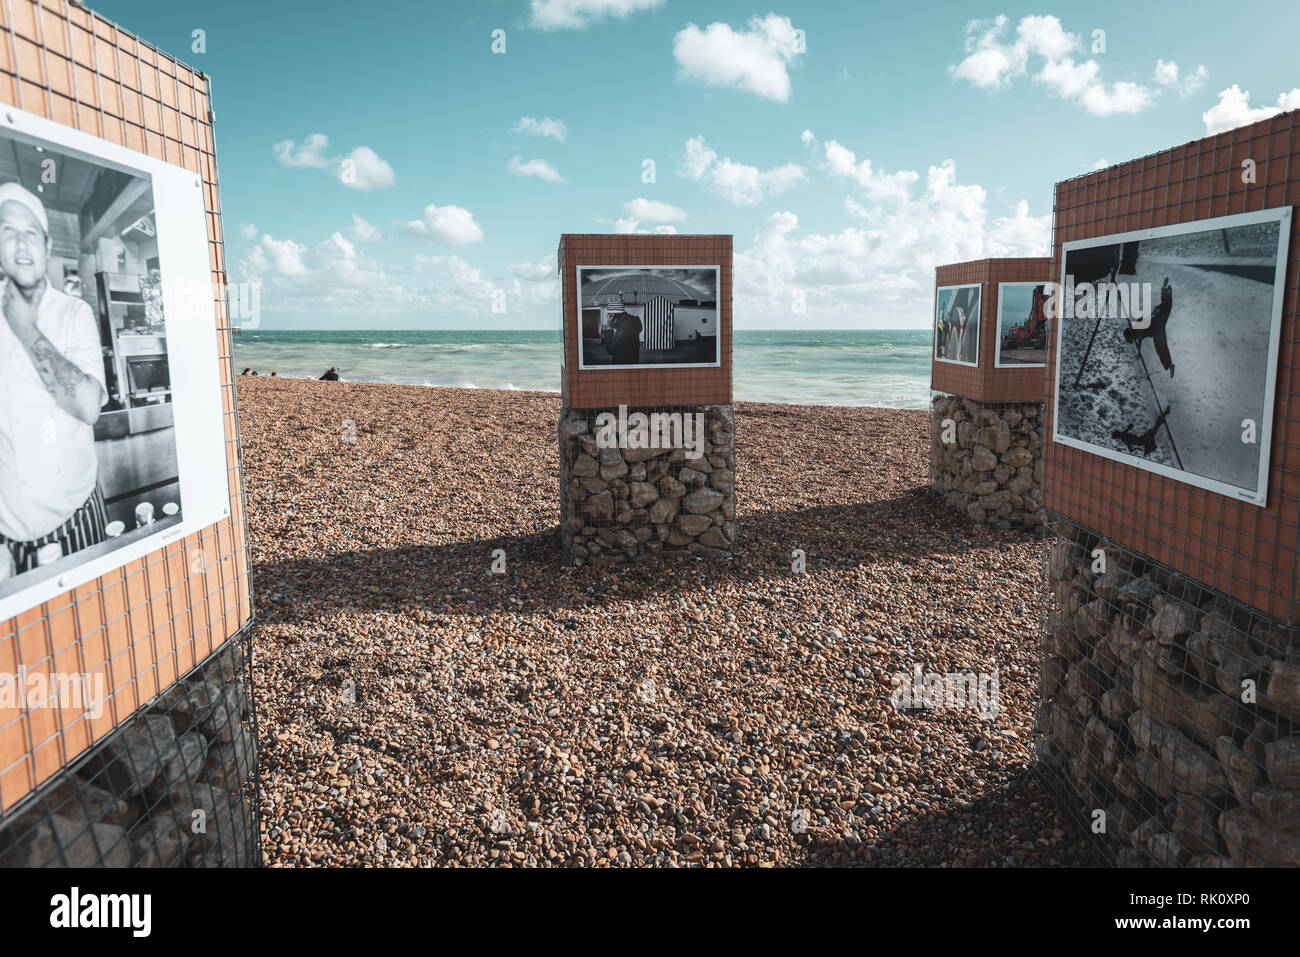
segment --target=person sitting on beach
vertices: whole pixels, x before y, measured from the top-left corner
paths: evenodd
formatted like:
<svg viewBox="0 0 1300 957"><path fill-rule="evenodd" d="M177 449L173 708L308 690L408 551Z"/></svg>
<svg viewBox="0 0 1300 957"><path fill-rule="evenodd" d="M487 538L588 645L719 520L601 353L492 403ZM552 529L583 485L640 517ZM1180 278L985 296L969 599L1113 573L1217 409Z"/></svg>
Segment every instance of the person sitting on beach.
<svg viewBox="0 0 1300 957"><path fill-rule="evenodd" d="M332 367L324 373L319 379L319 381L339 381L340 379L337 368L336 367Z"/></svg>
<svg viewBox="0 0 1300 957"><path fill-rule="evenodd" d="M640 353L640 335L642 328L641 320L634 315L626 312L613 317L615 332L612 344L612 357L614 365L630 365L639 363Z"/></svg>
<svg viewBox="0 0 1300 957"><path fill-rule="evenodd" d="M246 376L250 375L252 371L250 367L246 367L241 374L242 376Z"/></svg>

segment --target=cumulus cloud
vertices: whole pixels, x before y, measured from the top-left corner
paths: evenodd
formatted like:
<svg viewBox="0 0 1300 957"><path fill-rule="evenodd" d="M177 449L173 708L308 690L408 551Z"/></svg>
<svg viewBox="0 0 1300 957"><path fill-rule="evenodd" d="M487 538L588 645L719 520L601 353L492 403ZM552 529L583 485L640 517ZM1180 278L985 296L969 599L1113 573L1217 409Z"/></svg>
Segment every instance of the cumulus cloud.
<svg viewBox="0 0 1300 957"><path fill-rule="evenodd" d="M736 205L755 205L767 196L777 195L806 179L804 167L792 163L764 170L725 158L720 158L717 152L708 146L703 136L697 136L686 141L685 154L678 170L678 175L699 182L709 191Z"/></svg>
<svg viewBox="0 0 1300 957"><path fill-rule="evenodd" d="M566 141L567 135L567 128L562 121L546 117L539 120L532 117L522 116L513 128L513 132L528 135L532 135L552 138L562 143Z"/></svg>
<svg viewBox="0 0 1300 957"><path fill-rule="evenodd" d="M1193 71L1184 74L1176 62L1159 59L1153 73L1153 82L1162 87L1176 90L1180 98L1185 98L1199 91L1205 85L1208 75L1205 65L1200 65Z"/></svg>
<svg viewBox="0 0 1300 957"><path fill-rule="evenodd" d="M1009 18L1001 15L990 20L973 20L966 23L965 58L948 68L951 76L984 90L1003 89L1029 73L1031 57L1040 65L1032 79L1052 94L1075 103L1096 116L1139 113L1153 105L1164 89L1176 89L1180 95L1189 95L1205 82L1206 73L1203 65L1183 77L1176 62L1157 61L1151 86L1132 81L1104 82L1098 61L1091 59L1078 61L1071 55L1084 48L1080 37L1065 30L1057 16L1024 16L1017 24L1013 35L1008 36Z"/></svg>
<svg viewBox="0 0 1300 957"><path fill-rule="evenodd" d="M253 239L257 237L259 230L255 224L241 221L239 228L241 235L246 239Z"/></svg>
<svg viewBox="0 0 1300 957"><path fill-rule="evenodd" d="M1274 106L1250 107L1250 91L1243 91L1236 83L1219 93L1217 104L1202 114L1207 134L1213 134L1256 122L1282 112L1300 108L1300 87L1279 95Z"/></svg>
<svg viewBox="0 0 1300 957"><path fill-rule="evenodd" d="M712 85L737 88L767 99L785 103L791 94L791 83L787 67L801 50L802 31L797 31L789 18L770 13L766 17L749 19L748 29L736 30L724 23L716 22L702 30L692 22L674 37L674 55L683 76Z"/></svg>
<svg viewBox="0 0 1300 957"><path fill-rule="evenodd" d="M677 230L675 226L668 224L656 225L648 229L640 228L640 220L634 217L625 217L612 220L613 230L616 234L676 234Z"/></svg>
<svg viewBox="0 0 1300 957"><path fill-rule="evenodd" d="M800 233L798 216L789 210L771 214L757 229L749 246L736 254L737 308L760 317L801 321L791 306L797 294L806 306L805 317L827 323L861 324L864 320L880 327L917 326L927 322L933 286L933 269L939 264L993 256L1046 255L1050 241L1050 213L1031 217L1028 202L1017 203L1009 215L990 219L986 192L980 185L958 183L955 164L946 160L921 175L897 178L867 205L849 195L844 207L862 222L835 233ZM875 186L878 174L856 161L843 174Z"/></svg>
<svg viewBox="0 0 1300 957"><path fill-rule="evenodd" d="M423 209L423 219L409 221L404 228L409 235L434 242L450 245L464 245L484 240L484 234L471 212L461 207L453 205L441 206L430 204Z"/></svg>
<svg viewBox="0 0 1300 957"><path fill-rule="evenodd" d="M665 202L643 198L636 198L623 204L624 212L635 219L656 222L672 222L686 217L684 210Z"/></svg>
<svg viewBox="0 0 1300 957"><path fill-rule="evenodd" d="M352 237L359 242L375 242L382 239L382 232L378 227L353 212L352 217Z"/></svg>
<svg viewBox="0 0 1300 957"><path fill-rule="evenodd" d="M868 198L874 201L898 201L906 199L910 193L912 185L919 179L919 173L911 170L902 170L888 174L874 170L870 159L857 160L855 153L833 139L824 145L825 159L831 175L849 179L861 187Z"/></svg>
<svg viewBox="0 0 1300 957"><path fill-rule="evenodd" d="M370 148L365 146L358 146L345 156L338 159L334 174L344 185L363 191L390 186L395 182L395 175L392 167Z"/></svg>
<svg viewBox="0 0 1300 957"><path fill-rule="evenodd" d="M555 276L557 267L555 254L550 254L537 263L522 263L509 265L508 269L510 273L520 279L530 282L537 282L546 280Z"/></svg>
<svg viewBox="0 0 1300 957"><path fill-rule="evenodd" d="M582 29L595 22L609 18L623 18L640 11L654 9L662 5L665 0L530 0L530 25L545 30L572 29Z"/></svg>
<svg viewBox="0 0 1300 957"><path fill-rule="evenodd" d="M561 183L565 181L556 168L547 161L540 159L523 160L515 155L507 164L507 170L514 175L527 178L536 178L555 183Z"/></svg>
<svg viewBox="0 0 1300 957"><path fill-rule="evenodd" d="M364 191L393 185L395 177L392 167L368 146L358 146L345 155L327 156L328 138L325 134L315 133L308 136L300 145L291 140L283 140L273 145L273 152L279 164L291 168L317 168L327 170L345 186Z"/></svg>

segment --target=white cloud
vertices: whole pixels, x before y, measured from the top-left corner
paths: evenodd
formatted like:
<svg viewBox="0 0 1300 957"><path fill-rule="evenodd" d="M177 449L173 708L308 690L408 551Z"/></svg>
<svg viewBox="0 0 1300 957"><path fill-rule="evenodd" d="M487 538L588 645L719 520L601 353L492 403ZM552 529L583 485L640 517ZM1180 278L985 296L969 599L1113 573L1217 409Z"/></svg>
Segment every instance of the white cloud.
<svg viewBox="0 0 1300 957"><path fill-rule="evenodd" d="M1022 199L1017 202L1012 216L995 219L987 232L986 254L993 257L1034 256L1045 256L1050 253L1051 241L1052 216L1050 212L1036 217L1029 215L1029 205L1027 200Z"/></svg>
<svg viewBox="0 0 1300 957"><path fill-rule="evenodd" d="M422 219L408 222L405 228L410 235L439 243L451 245L464 245L484 240L484 234L470 211L456 205L439 206L431 204L424 208Z"/></svg>
<svg viewBox="0 0 1300 957"><path fill-rule="evenodd" d="M327 157L328 137L323 134L310 134L299 146L292 140L283 140L274 145L273 152L280 164L292 168L315 168L326 169L345 186L364 191L393 185L395 178L393 168L368 146L357 146L346 155Z"/></svg>
<svg viewBox="0 0 1300 957"><path fill-rule="evenodd" d="M328 161L323 155L323 150L328 146L328 137L323 134L316 133L308 136L300 147L295 145L294 141L289 139L278 142L273 146L273 151L278 161L286 167L304 167L323 168L328 165Z"/></svg>
<svg viewBox="0 0 1300 957"><path fill-rule="evenodd" d="M1096 116L1138 113L1150 107L1164 88L1193 91L1205 80L1204 66L1180 81L1177 64L1157 60L1153 87L1126 80L1108 84L1101 78L1101 66L1093 58L1078 63L1070 54L1083 48L1080 37L1066 31L1056 16L1025 16L1018 22L1013 39L1005 39L1008 17L999 16L991 20L972 20L966 24L965 56L960 62L949 67L950 76L986 90L1003 89L1028 72L1031 56L1043 61L1033 79L1054 95L1072 101Z"/></svg>
<svg viewBox="0 0 1300 957"><path fill-rule="evenodd" d="M825 158L832 175L849 178L860 186L869 199L879 202L905 200L910 194L912 185L920 178L916 171L902 170L889 174L878 172L873 169L870 159L857 160L855 153L834 140L829 140L824 147Z"/></svg>
<svg viewBox="0 0 1300 957"><path fill-rule="evenodd" d="M677 230L675 226L664 224L654 226L649 229L640 229L640 221L633 217L625 217L612 220L615 234L676 234Z"/></svg>
<svg viewBox="0 0 1300 957"><path fill-rule="evenodd" d="M635 12L657 8L662 5L663 0L530 0L531 26L547 30L584 28L594 22L611 17L624 18Z"/></svg>
<svg viewBox="0 0 1300 957"><path fill-rule="evenodd" d="M790 98L791 83L787 67L795 58L799 35L789 18L770 13L765 17L750 18L747 30L735 30L727 24L716 22L702 30L692 22L674 37L674 55L684 76L701 80L709 85L734 87L768 99L785 102Z"/></svg>
<svg viewBox="0 0 1300 957"><path fill-rule="evenodd" d="M522 263L509 265L508 269L512 275L529 282L540 282L556 276L556 258L554 254L550 254L537 263Z"/></svg>
<svg viewBox="0 0 1300 957"><path fill-rule="evenodd" d="M288 239L278 241L266 233L261 239L250 255L260 267L259 271L270 271L282 276L299 276L306 275L308 271L304 258L307 251L307 247Z"/></svg>
<svg viewBox="0 0 1300 957"><path fill-rule="evenodd" d="M416 255L409 267L381 263L369 258L340 230L314 246L265 236L236 266L236 275L261 280L263 310L268 316L319 325L324 320L348 325L382 322L381 328L399 328L413 319L494 320L517 316L531 321L554 313L540 309L559 300L553 255L540 263L510 267L514 277L499 281L458 255ZM507 307L504 315L493 310L499 301Z"/></svg>
<svg viewBox="0 0 1300 957"><path fill-rule="evenodd" d="M1092 165L1086 168L1088 172L1101 170L1113 165L1106 157L1099 157Z"/></svg>
<svg viewBox="0 0 1300 957"><path fill-rule="evenodd" d="M565 181L556 168L545 160L539 159L533 159L525 161L516 156L507 163L507 170L514 175L527 178L536 178L555 183L561 183Z"/></svg>
<svg viewBox="0 0 1300 957"><path fill-rule="evenodd" d="M357 242L376 242L382 239L382 232L378 227L353 212L352 217L352 235Z"/></svg>
<svg viewBox="0 0 1300 957"><path fill-rule="evenodd" d="M755 233L751 245L736 254L737 310L771 321L861 325L864 320L879 327L920 326L927 321L932 295L934 266L990 256L1046 255L1050 239L1051 213L1031 217L1027 201L1017 203L1009 215L989 220L986 191L981 186L959 184L951 160L929 168L918 196L886 189L887 200L866 205L849 196L844 207L863 222L832 234L800 234L797 215L787 210L770 215ZM804 298L806 314L791 311L796 292Z"/></svg>
<svg viewBox="0 0 1300 957"><path fill-rule="evenodd" d="M552 138L562 143L566 141L567 129L563 122L549 117L538 119L532 117L522 116L513 128L513 132Z"/></svg>
<svg viewBox="0 0 1300 957"><path fill-rule="evenodd" d="M1207 134L1213 134L1256 122L1282 112L1300 108L1300 87L1278 95L1276 106L1250 107L1250 93L1234 84L1219 93L1218 103L1202 114Z"/></svg>
<svg viewBox="0 0 1300 957"><path fill-rule="evenodd" d="M393 185L395 177L392 167L367 146L357 146L347 156L339 158L334 164L334 175L346 186L364 191Z"/></svg>
<svg viewBox="0 0 1300 957"><path fill-rule="evenodd" d="M638 198L624 203L623 208L628 216L640 220L646 220L654 222L671 222L685 218L687 214L681 209L665 202L643 198Z"/></svg>
<svg viewBox="0 0 1300 957"><path fill-rule="evenodd" d="M792 163L771 168L766 171L725 158L719 159L717 152L707 145L702 135L687 140L683 159L677 174L699 182L709 191L736 205L755 205L769 195L776 195L805 180L804 167Z"/></svg>
<svg viewBox="0 0 1300 957"><path fill-rule="evenodd" d="M1179 65L1174 61L1166 61L1159 59L1153 72L1153 82L1162 87L1175 89L1180 98L1185 98L1199 91L1205 85L1208 75L1205 65L1200 65L1189 74L1182 74Z"/></svg>
<svg viewBox="0 0 1300 957"><path fill-rule="evenodd" d="M241 235L246 239L253 239L257 237L259 230L255 224L241 221L239 228Z"/></svg>
<svg viewBox="0 0 1300 957"><path fill-rule="evenodd" d="M801 142L808 146L815 146L816 142L816 137L810 129L805 129L801 135Z"/></svg>

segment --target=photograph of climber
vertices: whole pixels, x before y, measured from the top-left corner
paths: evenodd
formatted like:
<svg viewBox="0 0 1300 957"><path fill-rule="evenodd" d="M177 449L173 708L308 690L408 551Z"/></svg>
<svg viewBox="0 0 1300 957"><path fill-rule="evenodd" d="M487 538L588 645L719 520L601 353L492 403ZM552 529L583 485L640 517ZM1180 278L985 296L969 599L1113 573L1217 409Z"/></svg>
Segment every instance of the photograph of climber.
<svg viewBox="0 0 1300 957"><path fill-rule="evenodd" d="M1290 216L1289 207L1064 243L1064 273L1055 308L1059 309L1054 428L1054 441L1260 505L1264 505Z"/></svg>

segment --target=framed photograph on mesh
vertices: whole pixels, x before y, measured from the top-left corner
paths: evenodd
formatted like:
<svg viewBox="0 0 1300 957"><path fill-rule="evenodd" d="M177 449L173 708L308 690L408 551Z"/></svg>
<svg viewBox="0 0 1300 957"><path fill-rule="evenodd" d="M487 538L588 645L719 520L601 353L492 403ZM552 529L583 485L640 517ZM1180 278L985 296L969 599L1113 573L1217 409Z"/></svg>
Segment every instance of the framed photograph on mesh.
<svg viewBox="0 0 1300 957"><path fill-rule="evenodd" d="M1268 466L1291 208L1284 207L1065 243L1062 281L1048 315L1059 316L1053 441L1257 505L1266 505Z"/></svg>
<svg viewBox="0 0 1300 957"><path fill-rule="evenodd" d="M934 339L934 358L938 361L971 366L978 366L979 355L981 284L937 287Z"/></svg>
<svg viewBox="0 0 1300 957"><path fill-rule="evenodd" d="M576 266L578 295L579 369L615 369L716 367L721 365L720 340L719 265L698 266Z"/></svg>
<svg viewBox="0 0 1300 957"><path fill-rule="evenodd" d="M1046 313L1048 298L1046 283L1019 282L1005 282L998 285L997 335L995 350L995 368L1041 366L1045 364L1047 338L1050 332L1050 325Z"/></svg>
<svg viewBox="0 0 1300 957"><path fill-rule="evenodd" d="M220 519L229 509L223 416L203 189L194 173L12 108L0 120L0 620L6 619Z"/></svg>

